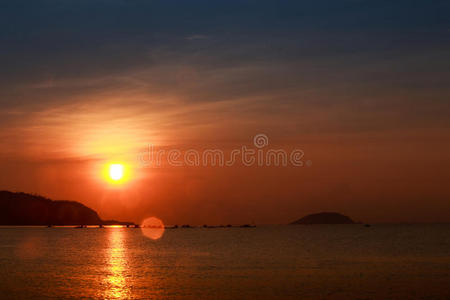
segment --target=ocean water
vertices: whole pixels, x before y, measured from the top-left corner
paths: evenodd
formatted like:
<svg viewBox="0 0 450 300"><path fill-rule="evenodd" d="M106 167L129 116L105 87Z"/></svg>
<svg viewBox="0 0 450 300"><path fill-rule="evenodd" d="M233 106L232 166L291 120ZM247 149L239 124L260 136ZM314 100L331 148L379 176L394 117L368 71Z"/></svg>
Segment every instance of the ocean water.
<svg viewBox="0 0 450 300"><path fill-rule="evenodd" d="M140 229L129 228L81 229L66 228L8 227L0 228L0 299L37 299L44 298L67 299L78 298L105 299L339 299L450 299L450 225L431 225L377 225L367 228L361 225L267 226L254 228L176 229L167 230L159 240L152 240L143 235Z"/></svg>

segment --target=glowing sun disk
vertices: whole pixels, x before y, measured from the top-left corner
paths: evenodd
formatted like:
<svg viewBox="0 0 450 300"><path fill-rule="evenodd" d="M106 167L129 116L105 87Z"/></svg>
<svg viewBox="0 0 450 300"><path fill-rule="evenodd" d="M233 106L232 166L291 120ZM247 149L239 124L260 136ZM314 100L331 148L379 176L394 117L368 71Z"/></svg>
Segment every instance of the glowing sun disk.
<svg viewBox="0 0 450 300"><path fill-rule="evenodd" d="M117 181L123 178L124 170L124 168L122 164L111 164L109 168L109 175L112 180Z"/></svg>

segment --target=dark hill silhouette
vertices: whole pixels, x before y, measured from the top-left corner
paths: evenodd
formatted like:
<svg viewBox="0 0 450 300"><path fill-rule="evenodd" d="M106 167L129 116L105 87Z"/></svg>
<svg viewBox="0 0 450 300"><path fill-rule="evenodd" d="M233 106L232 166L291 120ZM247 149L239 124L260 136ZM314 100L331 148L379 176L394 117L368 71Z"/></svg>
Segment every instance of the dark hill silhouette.
<svg viewBox="0 0 450 300"><path fill-rule="evenodd" d="M76 201L68 201L62 200L58 201L54 201L41 196L27 194L25 193L15 193L7 191L0 191L0 225L107 225L116 224L131 225L134 223L126 222L120 222L112 220L104 221L98 216L97 212Z"/></svg>
<svg viewBox="0 0 450 300"><path fill-rule="evenodd" d="M338 213L332 212L323 212L321 213L311 214L304 217L296 221L291 223L293 225L300 225L321 224L355 224L355 222L350 218L344 215Z"/></svg>

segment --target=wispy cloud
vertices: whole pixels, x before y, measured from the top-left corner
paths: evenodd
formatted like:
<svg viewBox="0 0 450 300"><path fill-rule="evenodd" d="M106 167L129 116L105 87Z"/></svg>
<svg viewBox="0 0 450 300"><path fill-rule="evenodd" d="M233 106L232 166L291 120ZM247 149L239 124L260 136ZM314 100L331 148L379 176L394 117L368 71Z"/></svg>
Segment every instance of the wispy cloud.
<svg viewBox="0 0 450 300"><path fill-rule="evenodd" d="M209 39L210 37L206 35L198 34L193 34L195 35L190 35L185 37L186 40L200 40Z"/></svg>

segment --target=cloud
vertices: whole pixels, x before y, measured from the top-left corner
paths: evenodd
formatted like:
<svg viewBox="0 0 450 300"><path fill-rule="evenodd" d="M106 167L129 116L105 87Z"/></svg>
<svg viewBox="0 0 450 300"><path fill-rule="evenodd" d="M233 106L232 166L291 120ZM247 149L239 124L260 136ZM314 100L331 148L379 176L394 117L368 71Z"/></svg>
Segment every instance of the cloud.
<svg viewBox="0 0 450 300"><path fill-rule="evenodd" d="M209 39L209 36L200 34L193 34L195 35L190 35L185 37L186 40L200 40Z"/></svg>
<svg viewBox="0 0 450 300"><path fill-rule="evenodd" d="M412 29L425 27L421 11L432 11L432 6L408 11L409 25L398 5L394 6L386 18L393 22L389 33L384 30L386 20L375 18L383 12L383 5L370 7L370 18L354 26L369 10L351 1L350 9L343 11L341 4L330 3L337 11L320 9L315 4L301 5L286 3L275 8L264 1L257 9L250 4L232 13L225 13L221 4L212 4L195 13L194 19L188 13L196 10L200 4L183 4L175 12L163 2L141 3L135 7L124 1L115 1L104 8L109 14L95 18L100 8L99 3L83 2L73 6L66 4L59 6L34 5L26 17L18 13L22 10L13 3L5 10L10 14L19 16L7 27L2 27L5 43L1 43L0 105L5 113L0 123L1 135L9 137L9 148L20 148L23 143L40 144L43 150L52 148L43 144L43 132L53 141L78 140L70 137L84 121L94 125L81 131L88 136L106 126L118 126L144 138L175 139L177 134L189 139L217 137L216 131L230 138L233 134L243 138L265 129L282 136L297 136L301 134L366 134L414 128L449 128L447 98L450 91L447 83L449 64L447 57L450 45L443 41L439 28L448 28L448 24L427 23L431 35L413 31L406 36L402 28L407 25ZM299 11L311 12L310 16L296 15ZM118 18L125 18L124 27L116 22ZM48 17L36 22L43 15ZM185 42L198 40L202 43Z"/></svg>

